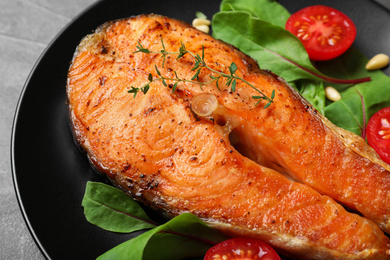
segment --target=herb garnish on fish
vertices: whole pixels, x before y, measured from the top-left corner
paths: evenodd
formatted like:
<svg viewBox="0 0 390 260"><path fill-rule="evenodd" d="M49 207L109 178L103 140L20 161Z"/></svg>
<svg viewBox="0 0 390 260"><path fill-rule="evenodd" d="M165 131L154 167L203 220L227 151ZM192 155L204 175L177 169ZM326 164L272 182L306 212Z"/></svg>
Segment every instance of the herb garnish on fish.
<svg viewBox="0 0 390 260"><path fill-rule="evenodd" d="M188 82L197 84L201 87L210 84L215 81L216 85L219 90L219 80L226 77L226 86L231 88L234 93L236 89L237 79L245 83L260 94L256 96L251 97L259 101L255 105L258 105L262 99L269 102L263 107L266 108L270 106L273 101L275 94L275 90L272 91L271 97L268 97L261 91L252 84L236 74L237 68L236 64L232 62L229 67L229 74L218 71L208 66L205 60L204 46L202 46L202 55L196 54L186 49L185 45L182 42L179 52L170 52L165 49L163 40L161 37L162 49L159 51L152 51L146 48L138 41L138 45L136 47L138 50L133 53L141 52L147 54L161 54L163 58L162 68L164 68L165 62L167 55L178 55L175 59L180 59L187 53L191 55L195 60L194 66L191 71L196 71L193 77L189 80L180 78L174 70L175 78L167 78L162 75L157 66L155 66L156 73L160 77L154 78L150 72L148 78L149 82L140 88L132 86L128 93L134 93L134 99L139 91L140 91L146 94L150 87L150 83L161 80L164 86L168 86L166 81L175 81L172 92L176 90L179 82ZM219 75L217 76L210 75L211 81L201 82L199 78L199 74L203 68L207 69Z"/></svg>

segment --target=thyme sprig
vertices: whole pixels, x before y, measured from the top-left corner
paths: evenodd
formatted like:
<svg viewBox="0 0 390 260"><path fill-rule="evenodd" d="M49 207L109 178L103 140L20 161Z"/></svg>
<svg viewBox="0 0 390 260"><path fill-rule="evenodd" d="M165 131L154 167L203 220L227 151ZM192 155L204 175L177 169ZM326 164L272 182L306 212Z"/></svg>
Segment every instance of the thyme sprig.
<svg viewBox="0 0 390 260"><path fill-rule="evenodd" d="M237 79L245 83L260 94L256 96L252 96L252 98L258 100L257 105L263 100L268 101L264 108L266 108L274 102L275 90L272 91L271 97L268 97L261 91L249 82L237 75L237 66L233 61L229 67L229 73L225 73L212 68L206 63L205 58L204 46L202 44L202 50L201 55L192 52L186 49L185 45L182 42L178 52L171 52L167 51L162 38L161 39L162 49L159 51L152 51L146 48L138 41L137 49L134 53L141 52L147 54L161 54L163 59L162 68L164 68L167 55L177 55L176 59L179 59L183 57L187 54L191 55L195 60L194 67L190 70L196 72L190 80L180 78L174 70L175 77L171 78L163 76L155 64L155 69L158 77L154 78L150 72L148 76L148 83L141 87L140 88L131 86L131 89L127 92L133 93L135 98L138 92L142 91L145 95L150 88L150 83L157 81L161 81L164 86L168 87L167 81L171 81L175 82L172 88L172 92L176 91L179 82L188 82L199 85L202 90L202 87L215 82L218 89L220 90L219 85L220 80L224 78L226 79L226 86L230 88L232 92L236 92ZM209 75L210 80L205 82L200 81L199 75L202 69L206 69L218 75L218 76Z"/></svg>

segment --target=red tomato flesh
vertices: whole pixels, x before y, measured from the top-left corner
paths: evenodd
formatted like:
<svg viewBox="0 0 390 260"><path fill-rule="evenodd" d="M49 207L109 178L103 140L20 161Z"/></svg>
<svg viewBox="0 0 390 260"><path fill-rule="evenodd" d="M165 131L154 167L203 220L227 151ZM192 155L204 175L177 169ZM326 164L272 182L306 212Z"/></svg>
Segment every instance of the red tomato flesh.
<svg viewBox="0 0 390 260"><path fill-rule="evenodd" d="M245 238L233 238L220 243L213 247L208 250L205 256L204 260L255 260L280 260L280 258L273 248L261 240Z"/></svg>
<svg viewBox="0 0 390 260"><path fill-rule="evenodd" d="M374 149L378 154L382 160L388 164L390 164L390 107L387 107L380 110L372 116L368 123L366 131L367 136L367 140L370 146L374 148Z"/></svg>
<svg viewBox="0 0 390 260"><path fill-rule="evenodd" d="M349 17L336 9L327 6L319 5L315 5L304 8L293 14L291 16L286 23L286 29L299 38L307 51L310 59L319 61L322 60L330 60L344 53L353 43L356 37L356 27Z"/></svg>

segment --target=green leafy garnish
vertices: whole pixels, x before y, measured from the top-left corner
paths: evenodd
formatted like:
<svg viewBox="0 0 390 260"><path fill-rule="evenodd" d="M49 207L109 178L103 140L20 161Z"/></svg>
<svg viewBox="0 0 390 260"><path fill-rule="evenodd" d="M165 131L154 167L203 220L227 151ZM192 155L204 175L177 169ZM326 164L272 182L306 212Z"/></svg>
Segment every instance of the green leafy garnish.
<svg viewBox="0 0 390 260"><path fill-rule="evenodd" d="M390 106L390 77L386 76L382 71L367 71L364 66L369 61L360 51L352 47L342 56L334 60L327 62L319 63L318 68L330 75L338 76L342 74L346 77L355 77L356 75L365 76L370 76L372 81L359 84L354 86L334 85L335 88L338 89L342 96L341 100L327 105L324 110L324 115L331 121L338 126L362 136L364 135L365 124L371 117L371 116L382 108Z"/></svg>
<svg viewBox="0 0 390 260"><path fill-rule="evenodd" d="M99 257L98 260L113 259L149 260L160 259L180 259L203 256L210 247L227 239L227 238L209 227L196 217L189 213L185 213L176 217L168 222L123 243L108 251Z"/></svg>
<svg viewBox="0 0 390 260"><path fill-rule="evenodd" d="M88 182L82 204L84 208L84 213L88 221L106 230L123 233L130 233L135 231L148 229L150 230L140 235L117 246L103 254L97 259L128 259L135 260L158 259L179 259L202 256L212 246L227 239L227 237L209 227L198 218L190 213L185 213L178 216L165 223L160 225L152 221L143 210L138 203L121 191L113 187L102 183L92 182Z"/></svg>
<svg viewBox="0 0 390 260"><path fill-rule="evenodd" d="M115 232L128 233L140 230L153 228L157 226L146 214L142 208L133 200L123 192L111 186L102 183L92 182L88 182L82 204L84 208L84 213L88 221L106 230Z"/></svg>
<svg viewBox="0 0 390 260"><path fill-rule="evenodd" d="M296 82L291 82L290 85L292 86L301 93L303 97L313 105L315 109L316 109L322 114L324 114L324 110L326 105L325 98L325 92L323 82L319 81L307 80L303 79L305 80L294 81Z"/></svg>
<svg viewBox="0 0 390 260"><path fill-rule="evenodd" d="M287 20L290 16L290 13L281 5L276 1L269 0L263 1L265 0L223 0L220 5L220 11L242 11L250 13L254 17L266 22L283 27L284 27Z"/></svg>
<svg viewBox="0 0 390 260"><path fill-rule="evenodd" d="M237 80L244 82L257 92L260 94L251 98L258 99L257 105L263 100L267 101L265 109L273 103L273 99L275 95L275 90L271 93L271 98L267 96L255 86L251 83L242 78L236 74L237 66L233 61L229 67L229 74L218 71L208 66L205 60L205 54L203 45L201 55L192 53L192 52L186 49L185 45L182 42L178 52L171 52L167 51L162 38L161 39L162 49L159 51L152 51L146 48L138 41L137 49L134 53L141 52L147 54L161 54L163 58L162 68L164 68L166 56L169 55L177 55L176 60L184 57L187 53L195 59L194 65L190 71L195 71L195 73L190 80L179 78L175 70L175 78L170 78L163 76L157 66L155 64L155 70L158 77L154 78L150 72L148 79L149 82L140 88L132 86L128 93L133 93L135 98L138 92L142 91L145 95L149 89L151 83L155 81L161 81L164 86L168 86L167 81L171 81L175 82L173 89L173 93L177 89L178 82L188 82L199 85L201 87L216 82L217 89L219 89L219 80L226 77L226 86L230 87L233 92L234 92L236 88ZM199 77L201 70L206 69L218 75L218 76L210 75L211 81L202 82Z"/></svg>
<svg viewBox="0 0 390 260"><path fill-rule="evenodd" d="M213 31L213 36L234 45L257 61L261 68L269 70L281 77L298 90L315 108L326 116L331 121L338 126L362 136L364 136L365 123L375 112L384 107L390 106L390 78L381 71L366 71L365 66L368 60L360 51L353 47L339 57L330 61L312 63L299 39L284 29L285 23L290 15L287 10L276 1L268 0L223 0L220 6L220 12L214 15L212 23ZM332 85L341 93L342 99L336 102L330 102L325 99L324 86Z"/></svg>
<svg viewBox="0 0 390 260"><path fill-rule="evenodd" d="M221 39L237 47L242 51L256 60L262 69L267 69L271 71L289 82L301 79L306 79L319 80L342 84L354 84L362 82L369 81L369 78L353 79L342 79L332 78L323 74L313 66L301 41L288 31L278 25L271 24L251 15L250 13L242 11L230 11L226 12L222 11L214 15L212 23L213 29L213 37Z"/></svg>

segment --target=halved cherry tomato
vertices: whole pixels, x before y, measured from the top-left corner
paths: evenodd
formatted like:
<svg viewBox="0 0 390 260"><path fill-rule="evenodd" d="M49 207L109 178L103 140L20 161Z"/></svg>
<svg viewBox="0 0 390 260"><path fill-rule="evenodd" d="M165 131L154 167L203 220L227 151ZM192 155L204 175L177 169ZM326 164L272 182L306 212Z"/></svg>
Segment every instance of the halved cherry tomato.
<svg viewBox="0 0 390 260"><path fill-rule="evenodd" d="M387 107L380 110L372 116L368 123L366 131L367 136L367 140L370 146L374 148L374 149L378 154L382 160L388 164L390 164L390 107Z"/></svg>
<svg viewBox="0 0 390 260"><path fill-rule="evenodd" d="M280 260L280 258L273 248L271 246L260 240L255 239L243 238L233 238L220 243L213 247L208 250L205 256L204 260L220 260L224 259L229 260L235 259L236 260L254 260L252 259L261 260Z"/></svg>
<svg viewBox="0 0 390 260"><path fill-rule="evenodd" d="M353 43L356 37L356 27L349 17L336 9L327 6L319 5L314 5L302 9L294 14L287 20L285 28L300 39L308 53L311 60L330 60L344 53Z"/></svg>

